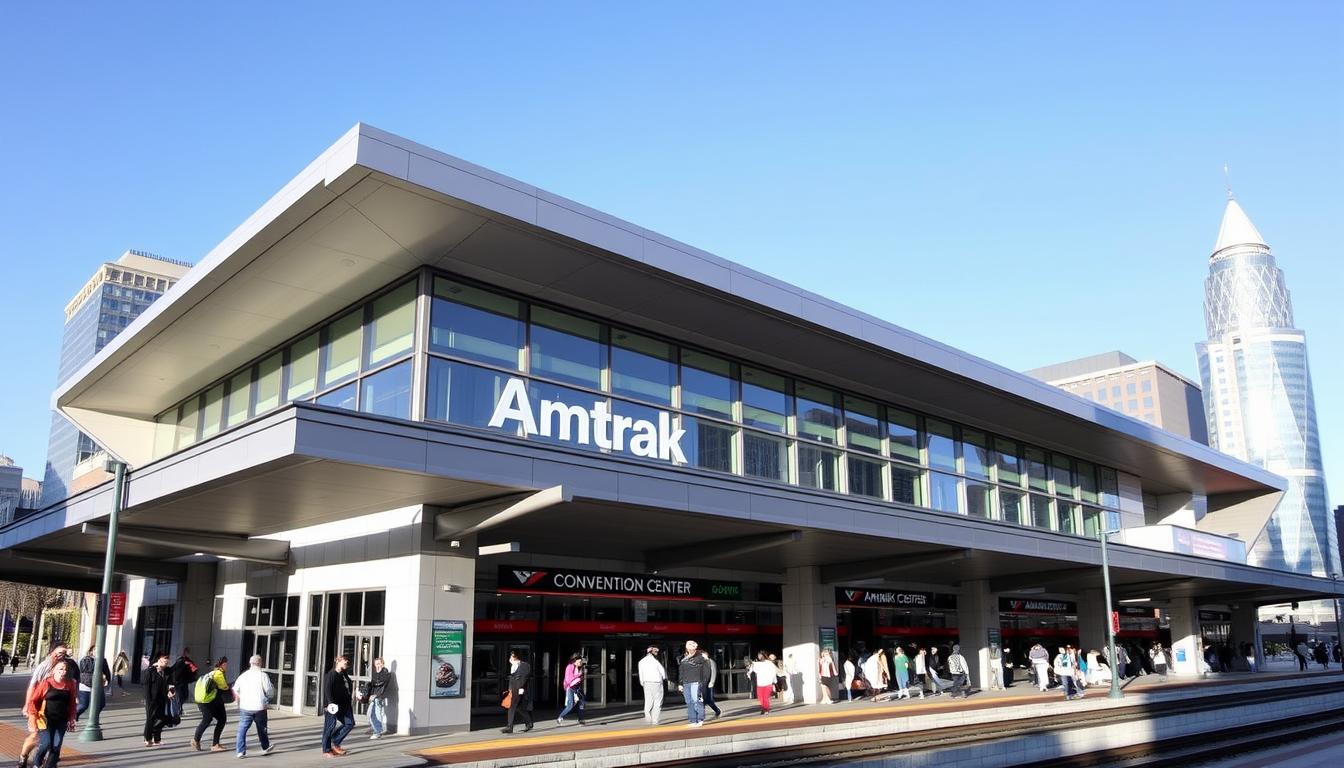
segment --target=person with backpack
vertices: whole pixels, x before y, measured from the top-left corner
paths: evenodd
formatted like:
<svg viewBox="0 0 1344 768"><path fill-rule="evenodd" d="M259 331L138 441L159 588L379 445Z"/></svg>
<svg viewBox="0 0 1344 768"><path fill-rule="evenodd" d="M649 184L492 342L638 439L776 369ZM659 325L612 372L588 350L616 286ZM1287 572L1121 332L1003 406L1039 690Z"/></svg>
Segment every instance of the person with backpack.
<svg viewBox="0 0 1344 768"><path fill-rule="evenodd" d="M195 681L193 693L201 718L191 741L192 748L201 752L201 739L208 726L214 722L214 731L210 751L216 752L226 751L219 742L227 722L227 715L225 705L234 699L226 678L228 663L227 657L221 657L212 668Z"/></svg>
<svg viewBox="0 0 1344 768"><path fill-rule="evenodd" d="M79 661L78 704L75 718L81 717L91 704L91 696L94 684L100 684L104 689L104 695L100 703L99 712L103 711L107 706L110 689L111 675L106 660L101 660L101 676L97 675L99 665L94 657L96 646L90 646L85 656ZM97 676L100 680L94 681Z"/></svg>

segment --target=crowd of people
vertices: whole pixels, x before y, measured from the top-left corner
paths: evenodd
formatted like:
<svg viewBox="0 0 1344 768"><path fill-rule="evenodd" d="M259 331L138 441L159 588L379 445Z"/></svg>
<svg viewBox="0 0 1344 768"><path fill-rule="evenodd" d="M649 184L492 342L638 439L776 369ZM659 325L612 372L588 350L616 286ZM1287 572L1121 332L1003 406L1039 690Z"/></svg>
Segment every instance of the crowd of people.
<svg viewBox="0 0 1344 768"><path fill-rule="evenodd" d="M227 656L197 665L186 647L174 662L163 652L151 654L142 673L144 709L143 740L145 749L162 747L164 730L180 726L187 703L195 703L199 718L189 744L194 751L229 752L221 742L229 717L228 705L235 705L238 721L232 751L240 758L246 757L249 737L254 728L263 755L275 750L268 730L267 708L277 693L260 655L252 655L244 672L231 679ZM92 647L76 662L68 645L59 642L52 645L49 654L33 667L24 698L23 710L29 729L20 752L19 768L53 768L59 764L64 738L91 706L95 687L101 691L99 711L106 707L114 681L124 697L124 678L131 666L125 652L119 653L110 668L105 659L96 661ZM349 658L338 656L322 681L325 706L321 753L330 758L348 754L342 744L355 726L354 705L357 700L367 702L371 739L379 739L387 728L387 700L396 683L381 659L374 659L370 678L363 690L356 690L349 672ZM210 734L208 748L203 740Z"/></svg>

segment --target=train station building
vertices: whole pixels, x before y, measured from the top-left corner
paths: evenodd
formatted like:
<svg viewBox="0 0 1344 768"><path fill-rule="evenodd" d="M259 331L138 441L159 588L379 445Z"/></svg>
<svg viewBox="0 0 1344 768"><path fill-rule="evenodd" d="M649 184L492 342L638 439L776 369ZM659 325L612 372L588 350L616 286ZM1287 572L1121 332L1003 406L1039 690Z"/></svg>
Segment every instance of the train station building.
<svg viewBox="0 0 1344 768"><path fill-rule="evenodd" d="M358 681L381 656L397 676L399 730L462 729L497 705L509 650L520 649L539 671L538 704L556 701L562 664L576 651L588 656L590 707L638 702L636 663L651 644L673 651L692 638L717 658L723 694L746 693L741 661L762 648L781 655L807 700L816 700L818 649L960 642L982 687L1004 651L1021 658L1031 642L1101 648L1110 618L1135 645L1170 641L1176 674L1193 675L1208 643L1255 643L1256 606L1330 595L1331 581L1245 565L1246 552L1287 487L1283 478L1046 384L643 228L369 126L359 124L296 176L55 393L54 407L129 467L116 561L129 593L128 621L113 641L135 659L188 644L198 657L263 655L284 709L317 713L320 674L337 654L349 655ZM97 592L114 488L107 482L0 529L0 577ZM982 313L987 325L1022 322L1011 306L960 307L950 291L947 311ZM1115 606L1104 605L1099 535L1107 530ZM851 279L843 255L825 254L830 279Z"/></svg>

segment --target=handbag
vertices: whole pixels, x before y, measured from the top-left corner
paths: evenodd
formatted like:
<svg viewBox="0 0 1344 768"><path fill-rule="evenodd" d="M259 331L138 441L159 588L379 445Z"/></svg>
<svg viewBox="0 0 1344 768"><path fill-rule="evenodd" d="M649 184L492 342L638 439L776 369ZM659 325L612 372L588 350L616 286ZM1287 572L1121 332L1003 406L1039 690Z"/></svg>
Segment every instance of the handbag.
<svg viewBox="0 0 1344 768"><path fill-rule="evenodd" d="M226 688L224 689L218 689L216 696L225 704L232 704L235 700L235 696L234 691L230 688Z"/></svg>
<svg viewBox="0 0 1344 768"><path fill-rule="evenodd" d="M501 707L505 709L510 709L514 698L511 689L506 692L501 702Z"/></svg>
<svg viewBox="0 0 1344 768"><path fill-rule="evenodd" d="M851 689L857 691L864 691L868 690L868 684L864 679L856 677L851 683Z"/></svg>

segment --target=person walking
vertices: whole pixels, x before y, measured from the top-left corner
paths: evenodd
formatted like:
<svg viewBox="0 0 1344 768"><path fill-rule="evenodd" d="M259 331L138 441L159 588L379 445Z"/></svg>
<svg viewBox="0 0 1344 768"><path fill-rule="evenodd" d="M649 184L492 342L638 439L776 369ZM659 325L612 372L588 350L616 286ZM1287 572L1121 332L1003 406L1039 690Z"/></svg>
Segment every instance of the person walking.
<svg viewBox="0 0 1344 768"><path fill-rule="evenodd" d="M512 650L509 657L510 670L507 680L508 711L506 725L502 733L510 734L514 732L514 722L520 712L524 723L523 732L531 731L533 727L533 718L530 710L532 697L532 669L529 663L521 658L519 650Z"/></svg>
<svg viewBox="0 0 1344 768"><path fill-rule="evenodd" d="M822 648L818 664L818 672L823 704L833 704L838 698L838 680L840 673L830 648Z"/></svg>
<svg viewBox="0 0 1344 768"><path fill-rule="evenodd" d="M919 647L916 652L914 659L915 678L919 688L921 700L925 697L927 687L929 693L938 694L938 689L933 685L929 672L928 665L927 650L923 647Z"/></svg>
<svg viewBox="0 0 1344 768"><path fill-rule="evenodd" d="M225 747L221 745L220 740L227 722L226 704L231 700L233 694L227 681L227 673L228 661L227 657L220 657L209 671L199 677L194 684L193 695L202 718L191 741L192 748L201 752L201 738L213 721L214 727L210 751L215 752L225 751Z"/></svg>
<svg viewBox="0 0 1344 768"><path fill-rule="evenodd" d="M29 691L22 710L30 722L29 728L39 734L34 756L34 767L53 768L58 765L65 733L74 729L76 718L76 683L68 677L68 668L63 664L54 664L49 676L40 681ZM26 765L26 761L21 760L20 765Z"/></svg>
<svg viewBox="0 0 1344 768"><path fill-rule="evenodd" d="M160 745L163 731L171 716L171 700L175 693L169 666L169 657L167 653L161 653L156 656L155 661L145 672L143 682L145 713L145 723L143 731L144 746L149 747L156 747Z"/></svg>
<svg viewBox="0 0 1344 768"><path fill-rule="evenodd" d="M658 726L660 721L662 705L666 689L667 673L659 659L659 647L650 645L646 650L646 654L637 665L639 678L643 692L644 702L644 720Z"/></svg>
<svg viewBox="0 0 1344 768"><path fill-rule="evenodd" d="M351 678L348 672L349 658L340 654L334 659L332 668L325 674L323 686L324 696L327 703L324 715L324 724L321 747L323 755L337 757L345 755L347 751L341 746L344 740L354 728L354 722Z"/></svg>
<svg viewBox="0 0 1344 768"><path fill-rule="evenodd" d="M373 663L373 668L368 685L365 691L365 699L368 703L368 714L371 732L370 739L377 740L386 732L387 720L386 709L389 689L392 683L391 671L387 669L382 658L374 658Z"/></svg>
<svg viewBox="0 0 1344 768"><path fill-rule="evenodd" d="M949 673L951 677L952 698L969 697L970 689L968 681L969 673L967 662L961 653L959 644L953 644L947 661Z"/></svg>
<svg viewBox="0 0 1344 768"><path fill-rule="evenodd" d="M276 692L268 674L262 669L263 660L260 655L253 655L249 660L249 668L235 680L233 688L239 711L239 720L235 746L236 757L243 758L247 755L247 738L249 730L255 724L259 741L262 748L262 754L270 754L274 748L269 738L267 710L266 708Z"/></svg>
<svg viewBox="0 0 1344 768"><path fill-rule="evenodd" d="M77 718L83 715L91 704L92 685L99 684L104 688L104 695L100 703L100 712L106 708L108 696L110 692L111 674L106 660L101 660L101 664L93 657L97 646L89 646L85 656L79 661L79 677Z"/></svg>
<svg viewBox="0 0 1344 768"><path fill-rule="evenodd" d="M755 679L755 691L757 700L761 710L760 715L769 715L771 702L778 669L774 663L769 660L768 654L764 651L760 651L755 662L751 666L751 671Z"/></svg>
<svg viewBox="0 0 1344 768"><path fill-rule="evenodd" d="M113 666L113 671L120 695L124 697L128 695L125 690L124 685L124 675L129 674L130 666L129 659L124 650L119 652Z"/></svg>
<svg viewBox="0 0 1344 768"><path fill-rule="evenodd" d="M57 667L65 667L65 660L69 649L64 643L56 642L50 648L48 655L32 669L24 696L25 703L39 684L49 677L52 671ZM40 734L34 720L29 720L27 733L20 749L20 764L26 764L28 758L38 745ZM66 679L73 681L66 669ZM17 652L13 658L18 658Z"/></svg>
<svg viewBox="0 0 1344 768"><path fill-rule="evenodd" d="M1049 685L1049 678L1048 674L1050 661L1048 651L1039 643L1035 643L1029 651L1028 657L1036 677L1037 688L1042 692L1047 692Z"/></svg>
<svg viewBox="0 0 1344 768"><path fill-rule="evenodd" d="M678 689L682 694L687 707L688 727L699 727L703 725L704 715L703 690L708 685L709 666L698 652L698 643L692 639L685 643L685 652L678 665Z"/></svg>
<svg viewBox="0 0 1344 768"><path fill-rule="evenodd" d="M1156 643L1150 651L1150 657L1155 671L1159 678L1159 682L1167 682L1167 675L1168 661L1166 652L1161 643Z"/></svg>
<svg viewBox="0 0 1344 768"><path fill-rule="evenodd" d="M860 683L859 676L859 668L856 662L856 658L852 651L847 656L842 666L843 678L843 682L847 696L847 700L852 702L855 697L855 693L856 685Z"/></svg>
<svg viewBox="0 0 1344 768"><path fill-rule="evenodd" d="M192 685L198 676L199 667L191 658L189 648L183 647L181 655L172 665L170 671L170 679L175 691L170 703L172 718L179 721L186 702L191 694Z"/></svg>
<svg viewBox="0 0 1344 768"><path fill-rule="evenodd" d="M1066 700L1073 699L1076 694L1073 661L1072 656L1065 647L1060 647L1053 661L1054 671L1064 691Z"/></svg>
<svg viewBox="0 0 1344 768"><path fill-rule="evenodd" d="M1305 641L1299 641L1294 650L1296 656L1299 664L1299 671L1308 671L1308 657L1309 653Z"/></svg>
<svg viewBox="0 0 1344 768"><path fill-rule="evenodd" d="M721 717L722 713L721 709L717 706L714 696L715 685L718 677L718 670L716 662L703 647L700 652L709 668L709 677L707 685L703 689L704 706L708 709L713 711L715 718Z"/></svg>
<svg viewBox="0 0 1344 768"><path fill-rule="evenodd" d="M873 702L877 701L879 696L886 690L889 684L889 673L884 649L879 649L868 657L863 666L863 672L868 683Z"/></svg>
<svg viewBox="0 0 1344 768"><path fill-rule="evenodd" d="M578 722L580 726L585 725L584 718L585 703L583 690L585 661L580 654L574 653L564 671L563 684L565 695L565 701L556 721L558 726L564 725L564 717L577 707L578 713Z"/></svg>
<svg viewBox="0 0 1344 768"><path fill-rule="evenodd" d="M893 660L898 691L898 698L910 699L910 674L911 658L905 654L903 647L897 646ZM920 690L920 699L925 695L921 685Z"/></svg>

